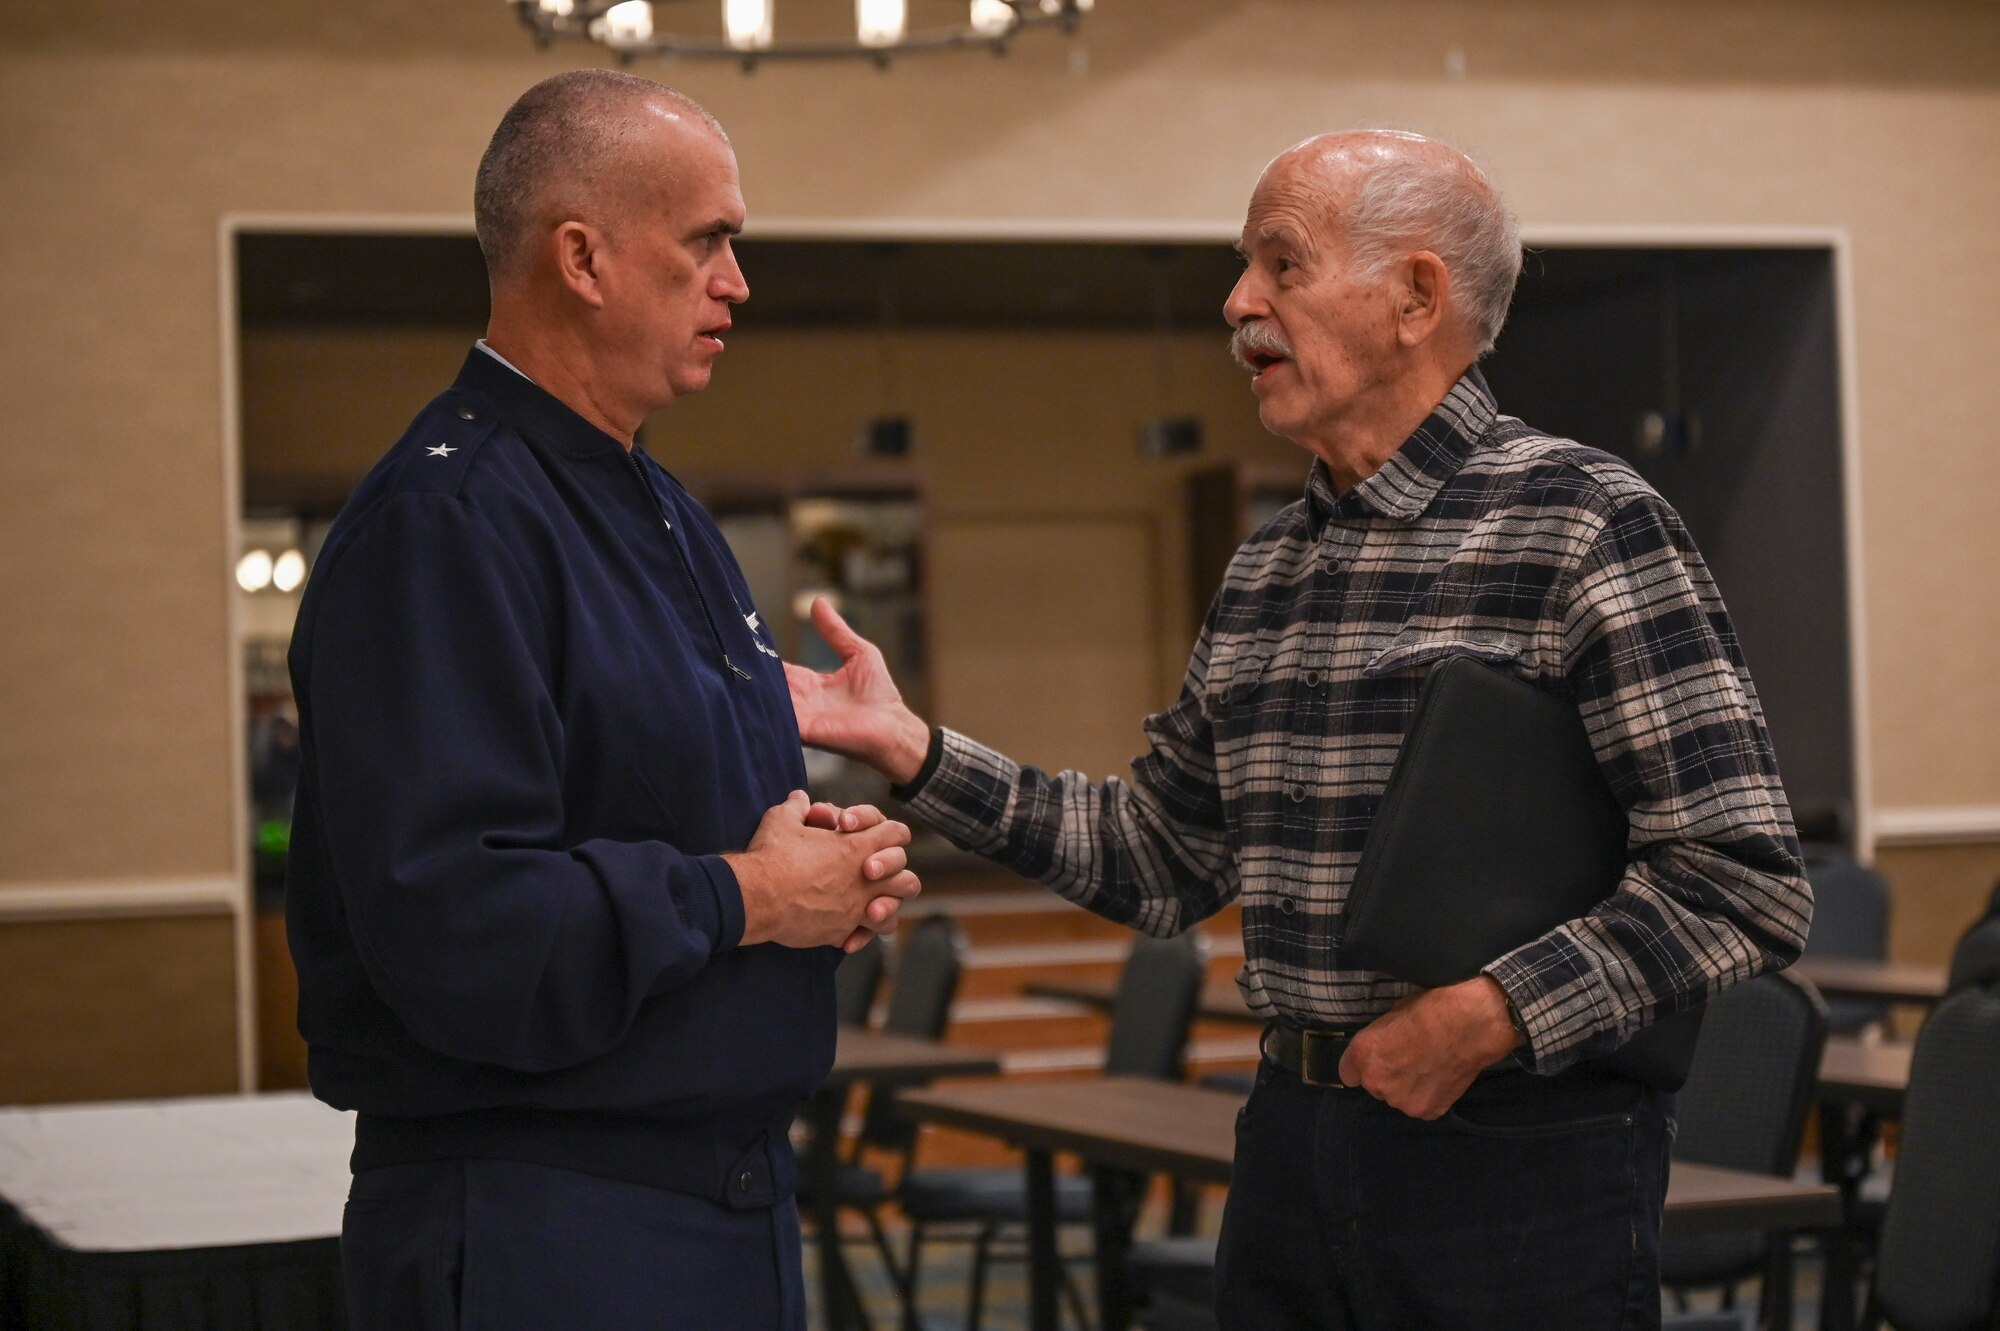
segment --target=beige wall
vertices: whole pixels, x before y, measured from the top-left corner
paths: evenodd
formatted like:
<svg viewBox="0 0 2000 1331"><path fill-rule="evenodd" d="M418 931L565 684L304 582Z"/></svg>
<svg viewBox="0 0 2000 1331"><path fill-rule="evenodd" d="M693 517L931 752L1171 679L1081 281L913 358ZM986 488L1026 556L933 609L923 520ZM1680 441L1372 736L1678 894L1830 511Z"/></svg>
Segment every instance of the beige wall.
<svg viewBox="0 0 2000 1331"><path fill-rule="evenodd" d="M936 716L1044 766L1120 770L1143 745L1139 721L1177 691L1196 627L1189 612L1182 496L1187 470L1231 458L1304 475L1305 455L1258 427L1251 398L1219 335L971 333L928 332L890 338L898 388L893 408L912 417L917 438L910 465L887 469L921 488L931 567L928 636ZM292 489L343 494L456 370L476 329L458 330L258 330L243 339L243 449L249 476L286 476ZM884 410L880 335L848 332L760 332L747 309L711 387L648 422L648 449L695 487L731 478L854 477L861 469L852 440L858 423ZM1135 437L1142 420L1189 412L1208 422L1204 454L1194 463L1142 458Z"/></svg>
<svg viewBox="0 0 2000 1331"><path fill-rule="evenodd" d="M670 76L713 108L737 137L752 216L1230 223L1268 153L1315 129L1360 122L1403 124L1448 135L1484 156L1529 225L1841 227L1850 235L1874 802L1889 808L2000 807L2000 694L1989 681L2000 637L2000 535L1990 419L1978 392L2000 352L2000 170L2000 18L1989 3L1547 3L1105 0L1091 22L1086 73L1055 43L1023 41L1014 55L870 67L675 67ZM83 0L16 16L0 38L0 417L8 426L0 478L0 885L235 873L234 770L217 226L228 212L464 213L472 162L511 95L579 54L533 52L497 5L395 7L386 0L245 7L213 0L142 6ZM1450 49L1462 51L1466 77L1446 75Z"/></svg>
<svg viewBox="0 0 2000 1331"><path fill-rule="evenodd" d="M233 1089L237 1079L235 986L226 960L233 953L232 922L226 910L207 915L79 920L17 920L0 927L0 1012L5 1012L6 1038L0 1040L0 1104L201 1093Z"/></svg>

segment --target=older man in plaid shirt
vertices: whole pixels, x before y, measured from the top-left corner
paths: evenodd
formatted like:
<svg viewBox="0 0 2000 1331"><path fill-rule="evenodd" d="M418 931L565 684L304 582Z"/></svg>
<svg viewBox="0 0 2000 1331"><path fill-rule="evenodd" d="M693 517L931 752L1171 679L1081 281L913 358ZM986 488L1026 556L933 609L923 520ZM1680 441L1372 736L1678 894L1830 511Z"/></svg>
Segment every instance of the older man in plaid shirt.
<svg viewBox="0 0 2000 1331"><path fill-rule="evenodd" d="M787 667L804 739L866 760L899 782L913 810L959 844L1032 877L1092 911L1153 934L1174 934L1240 898L1246 947L1244 997L1271 1020L1256 1088L1240 1119L1236 1168L1218 1251L1218 1311L1225 1327L1469 1330L1657 1327L1657 1256L1673 1097L1616 1076L1592 1061L1652 1023L1799 954L1812 904L1760 706L1719 593L1677 514L1624 462L1502 415L1475 364L1499 333L1522 260L1516 229L1484 173L1450 146L1411 134L1357 131L1308 140L1273 160L1254 190L1240 244L1247 268L1224 308L1266 427L1314 454L1307 490L1239 549L1199 637L1179 700L1145 725L1151 746L1126 781L1028 769L956 732L928 727L904 706L877 653L821 602L814 619L845 663L831 676ZM1628 871L1601 906L1490 963L1474 980L1425 992L1341 961L1345 896L1427 670L1451 654L1476 655L1575 703L1630 825ZM1300 1074L1300 1030L1343 1049L1336 1078Z"/></svg>

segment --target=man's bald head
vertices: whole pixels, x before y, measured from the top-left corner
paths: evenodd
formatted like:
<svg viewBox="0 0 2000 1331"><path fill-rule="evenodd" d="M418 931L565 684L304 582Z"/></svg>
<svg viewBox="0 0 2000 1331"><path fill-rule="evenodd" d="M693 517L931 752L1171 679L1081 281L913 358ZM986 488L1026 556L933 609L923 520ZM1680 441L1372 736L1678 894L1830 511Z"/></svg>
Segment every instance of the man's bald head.
<svg viewBox="0 0 2000 1331"><path fill-rule="evenodd" d="M1363 277L1378 276L1411 254L1426 250L1439 256L1450 276L1455 307L1478 356L1490 351L1501 329L1520 272L1522 256L1517 227L1487 175L1462 152L1438 140L1403 131L1359 130L1318 135L1288 149L1266 168L1267 181L1280 174L1318 197L1331 237L1344 243L1354 272Z"/></svg>
<svg viewBox="0 0 2000 1331"><path fill-rule="evenodd" d="M636 182L624 159L645 136L648 110L700 126L727 143L727 136L715 118L690 98L661 84L619 71L588 69L557 74L531 87L506 111L481 160L476 177L474 211L477 236L493 285L519 274L536 238L566 219L585 220L609 229Z"/></svg>

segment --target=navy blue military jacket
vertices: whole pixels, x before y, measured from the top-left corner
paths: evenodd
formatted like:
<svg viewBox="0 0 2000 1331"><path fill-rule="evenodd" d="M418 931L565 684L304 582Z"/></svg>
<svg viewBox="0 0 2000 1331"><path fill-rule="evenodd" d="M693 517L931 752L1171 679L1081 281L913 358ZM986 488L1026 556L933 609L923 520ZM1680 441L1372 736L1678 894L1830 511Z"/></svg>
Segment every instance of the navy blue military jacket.
<svg viewBox="0 0 2000 1331"><path fill-rule="evenodd" d="M806 782L783 670L713 520L640 448L628 450L510 368L475 348L458 376L369 474L333 524L304 596L289 660L302 723L303 764L288 872L288 922L313 1091L332 1106L359 1111L355 1168L428 1159L516 1158L698 1193L738 1206L771 1204L797 1182L785 1130L798 1104L823 1078L834 1054L833 949L742 948L743 899L721 852L744 849L764 812Z"/></svg>

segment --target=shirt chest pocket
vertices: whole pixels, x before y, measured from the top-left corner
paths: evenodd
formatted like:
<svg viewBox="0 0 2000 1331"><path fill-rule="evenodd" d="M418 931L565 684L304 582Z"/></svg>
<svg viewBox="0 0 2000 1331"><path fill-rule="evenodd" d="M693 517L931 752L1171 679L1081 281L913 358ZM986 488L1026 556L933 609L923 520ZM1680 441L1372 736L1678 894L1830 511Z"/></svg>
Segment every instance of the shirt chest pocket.
<svg viewBox="0 0 2000 1331"><path fill-rule="evenodd" d="M1242 647L1212 659L1204 702L1220 741L1252 725L1256 712L1275 701L1276 672L1271 665L1277 649L1268 644L1261 643Z"/></svg>
<svg viewBox="0 0 2000 1331"><path fill-rule="evenodd" d="M1246 805L1269 797L1281 781L1290 738L1275 652L1258 646L1212 660L1205 701L1211 724L1216 777L1225 824L1234 835L1241 836Z"/></svg>

